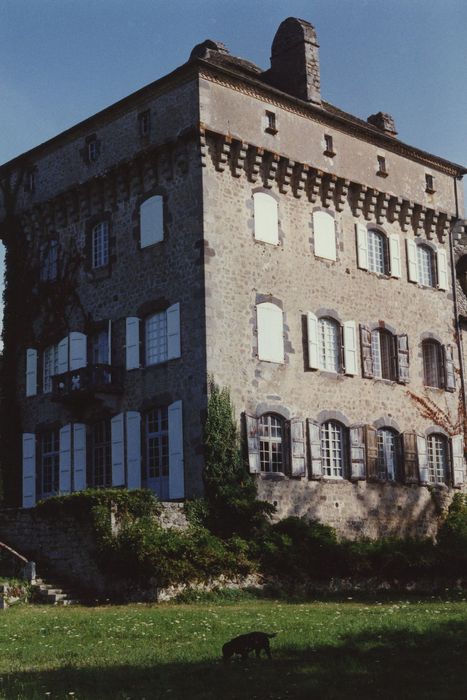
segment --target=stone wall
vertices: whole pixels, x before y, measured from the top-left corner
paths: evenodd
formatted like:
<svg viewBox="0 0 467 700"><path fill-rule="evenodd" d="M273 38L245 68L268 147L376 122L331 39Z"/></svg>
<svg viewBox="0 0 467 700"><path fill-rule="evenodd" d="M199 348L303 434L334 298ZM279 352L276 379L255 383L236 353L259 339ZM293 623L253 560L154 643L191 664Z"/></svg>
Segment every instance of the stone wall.
<svg viewBox="0 0 467 700"><path fill-rule="evenodd" d="M341 537L352 539L363 537L372 539L391 536L398 537L435 537L439 523L439 517L443 510L447 508L453 496L454 491L443 487L430 489L416 485L405 485L390 483L351 482L346 480L337 480L331 483L324 481L318 482L305 479L269 478L263 477L258 480L258 496L275 504L277 509L275 520L291 516L304 517L310 520L317 520L333 527Z"/></svg>
<svg viewBox="0 0 467 700"><path fill-rule="evenodd" d="M112 579L101 572L98 565L99 558L96 547L96 542L92 526L85 519L68 516L61 517L59 523L55 517L48 516L36 509L0 509L0 540L31 560L36 561L37 577L50 577L53 583L56 576L59 582L64 581L86 593L91 593L101 597L118 592ZM163 504L160 519L162 527L183 528L187 525L182 504L171 503Z"/></svg>

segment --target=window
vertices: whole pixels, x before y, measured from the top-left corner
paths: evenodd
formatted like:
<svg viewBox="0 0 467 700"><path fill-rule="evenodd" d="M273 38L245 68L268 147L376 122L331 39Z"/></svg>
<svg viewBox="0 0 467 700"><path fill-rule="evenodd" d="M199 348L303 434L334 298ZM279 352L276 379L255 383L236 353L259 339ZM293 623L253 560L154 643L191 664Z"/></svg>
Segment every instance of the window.
<svg viewBox="0 0 467 700"><path fill-rule="evenodd" d="M154 491L161 498L168 498L169 454L169 437L168 414L167 407L150 410L146 415L146 465L147 487Z"/></svg>
<svg viewBox="0 0 467 700"><path fill-rule="evenodd" d="M335 372L343 372L348 375L356 375L358 371L357 346L357 333L355 321L346 321L342 325L337 321L328 317L317 318L312 312L307 312L308 364L310 369L320 369Z"/></svg>
<svg viewBox="0 0 467 700"><path fill-rule="evenodd" d="M267 302L257 304L257 328L258 350L258 357L260 360L278 363L284 363L283 313L277 305Z"/></svg>
<svg viewBox="0 0 467 700"><path fill-rule="evenodd" d="M435 192L434 185L434 179L433 175L427 173L426 175L425 173L425 189L427 193L431 193L431 194Z"/></svg>
<svg viewBox="0 0 467 700"><path fill-rule="evenodd" d="M343 426L339 423L334 421L329 421L322 424L321 429L321 447L322 475L334 478L344 478L345 435Z"/></svg>
<svg viewBox="0 0 467 700"><path fill-rule="evenodd" d="M91 248L92 252L92 267L95 269L107 266L109 263L109 237L108 222L104 221L99 223L93 227L92 232Z"/></svg>
<svg viewBox="0 0 467 700"><path fill-rule="evenodd" d="M378 164L377 175L381 176L382 177L387 177L388 173L387 170L386 161L385 157L381 156L377 157Z"/></svg>
<svg viewBox="0 0 467 700"><path fill-rule="evenodd" d="M111 443L111 424L109 419L104 419L94 424L91 428L91 448L90 452L91 462L90 485L94 487L106 487L112 485L112 466Z"/></svg>
<svg viewBox="0 0 467 700"><path fill-rule="evenodd" d="M145 200L140 207L140 247L143 248L154 244L163 241L164 235L163 197L160 195L155 195Z"/></svg>
<svg viewBox="0 0 467 700"><path fill-rule="evenodd" d="M386 428L382 428L377 431L377 467L379 477L390 481L394 481L400 479L400 442L399 435L393 430Z"/></svg>
<svg viewBox="0 0 467 700"><path fill-rule="evenodd" d="M435 271L434 258L433 251L428 246L422 245L417 245L417 257L418 279L419 283L425 286L434 287L436 286Z"/></svg>
<svg viewBox="0 0 467 700"><path fill-rule="evenodd" d="M268 133L272 134L276 134L278 130L277 127L276 115L274 112L270 111L266 111L265 115L266 119L266 124L265 131Z"/></svg>
<svg viewBox="0 0 467 700"><path fill-rule="evenodd" d="M138 115L139 131L141 137L149 136L150 131L150 127L151 123L150 118L150 111L146 110Z"/></svg>
<svg viewBox="0 0 467 700"><path fill-rule="evenodd" d="M379 231L370 229L368 232L368 269L369 271L381 274L387 274L388 269L386 247L386 237Z"/></svg>
<svg viewBox="0 0 467 700"><path fill-rule="evenodd" d="M43 393L50 393L52 390L52 377L58 374L58 345L56 344L45 348L43 355Z"/></svg>
<svg viewBox="0 0 467 700"><path fill-rule="evenodd" d="M336 236L335 223L334 217L327 212L321 211L313 211L313 226L314 252L315 256L335 261L337 260Z"/></svg>
<svg viewBox="0 0 467 700"><path fill-rule="evenodd" d="M395 355L395 349L394 338L390 332L381 329L377 329L371 333L371 340L373 364L373 369L374 377L392 380L396 380Z"/></svg>
<svg viewBox="0 0 467 700"><path fill-rule="evenodd" d="M443 355L442 347L437 341L429 340L422 343L424 377L424 382L426 386L441 388L444 386Z"/></svg>
<svg viewBox="0 0 467 700"><path fill-rule="evenodd" d="M333 138L330 134L325 134L324 137L325 144L325 148L324 155L328 156L329 157L333 157L335 154L333 143Z"/></svg>
<svg viewBox="0 0 467 700"><path fill-rule="evenodd" d="M428 478L430 483L446 483L448 475L447 468L448 467L447 444L446 438L442 435L434 433L427 436L428 470Z"/></svg>
<svg viewBox="0 0 467 700"><path fill-rule="evenodd" d="M276 199L272 196L263 192L257 192L253 195L254 209L254 239L274 245L278 245L279 241L278 218L278 205Z"/></svg>
<svg viewBox="0 0 467 700"><path fill-rule="evenodd" d="M359 268L379 274L384 274L396 278L401 278L401 267L400 240L398 234L391 234L387 236L381 231L374 229L367 229L367 225L356 223L357 249L357 263Z"/></svg>
<svg viewBox="0 0 467 700"><path fill-rule="evenodd" d="M40 253L40 279L42 282L53 281L57 280L58 268L58 240L51 240L41 244Z"/></svg>
<svg viewBox="0 0 467 700"><path fill-rule="evenodd" d="M260 454L260 467L262 472L284 472L283 438L284 434L284 421L280 416L273 414L264 414L259 418L258 423L259 446Z"/></svg>
<svg viewBox="0 0 467 700"><path fill-rule="evenodd" d="M40 496L45 497L50 496L58 492L59 488L59 464L60 446L59 429L54 429L42 433L40 439L40 453L39 472L38 479Z"/></svg>
<svg viewBox="0 0 467 700"><path fill-rule="evenodd" d="M109 345L109 333L107 329L104 329L92 335L90 339L92 364L111 364L110 360Z"/></svg>
<svg viewBox="0 0 467 700"><path fill-rule="evenodd" d="M29 192L30 193L34 192L35 188L35 173L34 169L31 169L27 171L25 178L25 182L24 187L25 191Z"/></svg>
<svg viewBox="0 0 467 700"><path fill-rule="evenodd" d="M146 342L145 349L146 365L152 365L164 362L168 359L167 354L167 322L166 311L150 315L146 320L145 325L145 338Z"/></svg>
<svg viewBox="0 0 467 700"><path fill-rule="evenodd" d="M341 371L341 332L340 325L333 319L325 317L318 320L319 334L319 368L325 370L338 373L337 372Z"/></svg>
<svg viewBox="0 0 467 700"><path fill-rule="evenodd" d="M88 160L90 162L96 161L98 157L98 144L96 139L93 139L88 142L87 146L87 150Z"/></svg>

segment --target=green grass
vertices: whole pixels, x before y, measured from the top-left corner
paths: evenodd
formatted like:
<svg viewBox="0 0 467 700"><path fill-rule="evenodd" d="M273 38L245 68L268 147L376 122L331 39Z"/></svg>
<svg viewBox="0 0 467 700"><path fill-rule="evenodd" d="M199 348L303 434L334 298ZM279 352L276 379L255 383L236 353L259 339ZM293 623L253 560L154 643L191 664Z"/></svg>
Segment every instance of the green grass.
<svg viewBox="0 0 467 700"><path fill-rule="evenodd" d="M250 700L275 700L291 698L361 700L385 699L462 700L467 699L467 603L463 600L405 600L376 603L348 599L340 602L288 603L282 601L251 600L213 603L59 608L24 606L8 609L0 615L0 698L65 698L107 700L141 699L228 700L243 698ZM220 660L221 644L234 636L252 630L277 631L277 637L271 640L273 660L251 658L246 662L237 659L226 666Z"/></svg>

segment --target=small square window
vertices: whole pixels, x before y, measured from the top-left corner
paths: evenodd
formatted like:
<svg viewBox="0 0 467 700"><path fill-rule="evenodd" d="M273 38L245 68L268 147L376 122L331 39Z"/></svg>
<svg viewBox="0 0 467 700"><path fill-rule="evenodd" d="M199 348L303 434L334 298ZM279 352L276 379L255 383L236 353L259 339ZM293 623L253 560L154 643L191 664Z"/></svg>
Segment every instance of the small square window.
<svg viewBox="0 0 467 700"><path fill-rule="evenodd" d="M276 134L278 130L277 128L277 124L276 115L274 112L270 111L266 111L266 124L265 131L268 133L272 134Z"/></svg>
<svg viewBox="0 0 467 700"><path fill-rule="evenodd" d="M433 175L429 174L425 174L426 188L426 192L430 193L434 193L435 192L434 183L434 179Z"/></svg>
<svg viewBox="0 0 467 700"><path fill-rule="evenodd" d="M146 110L138 115L139 129L139 133L141 137L145 137L149 135L150 131L151 122L150 117L150 111Z"/></svg>
<svg viewBox="0 0 467 700"><path fill-rule="evenodd" d="M95 140L91 140L88 144L88 160L89 162L93 162L97 160L98 154L98 149L97 140L93 139Z"/></svg>
<svg viewBox="0 0 467 700"><path fill-rule="evenodd" d="M33 169L30 169L26 174L25 178L24 187L25 191L32 193L35 189L35 173Z"/></svg>
<svg viewBox="0 0 467 700"><path fill-rule="evenodd" d="M381 156L378 156L377 159L378 163L378 167L377 174L381 177L387 177L388 175L386 161L385 157Z"/></svg>
<svg viewBox="0 0 467 700"><path fill-rule="evenodd" d="M324 155L331 157L332 157L336 155L333 144L333 138L330 134L325 134L324 137L325 142L325 146Z"/></svg>

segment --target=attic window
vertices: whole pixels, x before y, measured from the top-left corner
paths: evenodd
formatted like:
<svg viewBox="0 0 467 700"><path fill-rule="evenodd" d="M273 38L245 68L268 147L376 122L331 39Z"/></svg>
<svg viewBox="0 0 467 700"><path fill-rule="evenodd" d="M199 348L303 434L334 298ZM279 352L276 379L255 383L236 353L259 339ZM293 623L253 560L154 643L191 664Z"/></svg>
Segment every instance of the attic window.
<svg viewBox="0 0 467 700"><path fill-rule="evenodd" d="M150 111L146 110L138 115L139 129L139 133L141 137L145 137L149 135L150 129Z"/></svg>
<svg viewBox="0 0 467 700"><path fill-rule="evenodd" d="M330 134L325 134L324 136L325 146L324 155L329 156L327 157L332 157L336 155L333 144L333 138Z"/></svg>
<svg viewBox="0 0 467 700"><path fill-rule="evenodd" d="M276 119L276 115L274 112L266 110L265 114L266 118L265 120L266 124L265 130L266 132L274 135L278 132Z"/></svg>
<svg viewBox="0 0 467 700"><path fill-rule="evenodd" d="M425 189L427 193L433 194L435 192L434 183L434 179L433 175L429 174L425 174L426 185Z"/></svg>
<svg viewBox="0 0 467 700"><path fill-rule="evenodd" d="M98 156L98 152L97 141L94 139L88 143L88 161L91 162L96 161Z"/></svg>
<svg viewBox="0 0 467 700"><path fill-rule="evenodd" d="M381 156L377 156L378 166L377 175L381 177L386 177L389 175L388 174L385 157Z"/></svg>

